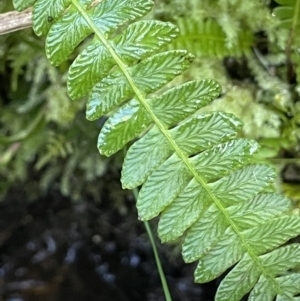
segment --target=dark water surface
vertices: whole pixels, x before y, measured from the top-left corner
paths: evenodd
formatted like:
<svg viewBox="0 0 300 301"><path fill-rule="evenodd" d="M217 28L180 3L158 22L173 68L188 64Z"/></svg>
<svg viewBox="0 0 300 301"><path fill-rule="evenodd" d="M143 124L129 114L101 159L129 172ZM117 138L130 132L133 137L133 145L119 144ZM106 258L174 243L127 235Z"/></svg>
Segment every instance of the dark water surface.
<svg viewBox="0 0 300 301"><path fill-rule="evenodd" d="M112 301L164 301L163 294L151 247L143 225L137 218L134 201L129 193L122 191L117 181L113 185L107 184L106 191L102 191L102 202L96 203L88 200L76 205L54 192L32 203L26 202L26 197L22 191L12 191L0 205L0 300L19 301L27 300L32 301L91 301L95 300ZM158 243L163 265L171 291L173 301L212 301L216 288L216 282L203 286L193 283L193 273L194 265L187 265L182 262L179 248L172 246L162 246ZM123 199L121 204L114 200L112 195L117 195ZM152 228L156 229L156 222L152 222ZM109 190L114 189L113 193Z"/></svg>

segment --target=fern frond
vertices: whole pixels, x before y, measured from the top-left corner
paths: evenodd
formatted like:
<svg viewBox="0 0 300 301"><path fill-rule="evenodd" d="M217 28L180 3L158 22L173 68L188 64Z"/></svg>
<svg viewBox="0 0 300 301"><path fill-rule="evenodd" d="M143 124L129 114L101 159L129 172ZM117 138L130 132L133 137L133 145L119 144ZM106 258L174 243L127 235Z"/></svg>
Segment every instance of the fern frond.
<svg viewBox="0 0 300 301"><path fill-rule="evenodd" d="M48 32L46 40L46 52L52 64L61 64L84 38L94 34L93 40L74 62L70 69L68 81L69 93L74 100L89 93L87 108L87 119L94 120L107 113L113 111L99 134L98 147L101 154L110 155L121 149L126 143L143 134L142 138L131 146L126 156L122 172L122 183L124 188L133 188L142 185L137 202L139 217L144 221L160 215L159 234L163 241L173 240L185 234L182 253L186 262L200 261L194 275L197 282L204 282L212 280L234 265L219 287L216 300L238 300L253 288L249 300L272 300L276 295L278 300L297 300L298 286L291 286L292 281L299 282L299 274L282 274L295 266L300 257L300 244L279 247L300 232L300 217L290 214L290 202L280 195L263 192L274 181L275 173L269 166L252 163L251 157L259 146L255 141L235 138L242 124L234 115L219 112L203 113L196 112L213 100L220 92L219 84L211 80L191 81L160 93L159 89L187 69L194 57L185 50L160 51L161 47L175 37L176 30L172 24L153 21L137 21L123 30L123 25L145 15L151 9L152 1L104 0L94 7L88 0L53 1L46 5L44 0L36 0L34 12L34 27L38 34ZM49 28L48 20L40 17L46 11L54 12L53 21ZM224 51L219 50L214 53L224 55Z"/></svg>
<svg viewBox="0 0 300 301"><path fill-rule="evenodd" d="M300 40L299 41L300 27L300 0L275 0L280 6L276 7L272 13L280 20L278 28L280 28L289 30L289 37L287 43L287 48L288 50L287 52L288 56L291 49L298 47Z"/></svg>
<svg viewBox="0 0 300 301"><path fill-rule="evenodd" d="M176 49L181 48L187 49L197 56L212 56L220 58L227 56L241 56L249 52L253 42L253 35L249 31L243 32L238 35L236 43L233 45L229 46L226 35L219 24L212 19L202 20L196 20L192 18L178 18L177 23L180 30L180 34L172 44Z"/></svg>
<svg viewBox="0 0 300 301"><path fill-rule="evenodd" d="M280 27L294 31L299 30L300 24L300 1L298 0L274 0L281 6L275 7L274 12L275 16L281 20L280 23Z"/></svg>

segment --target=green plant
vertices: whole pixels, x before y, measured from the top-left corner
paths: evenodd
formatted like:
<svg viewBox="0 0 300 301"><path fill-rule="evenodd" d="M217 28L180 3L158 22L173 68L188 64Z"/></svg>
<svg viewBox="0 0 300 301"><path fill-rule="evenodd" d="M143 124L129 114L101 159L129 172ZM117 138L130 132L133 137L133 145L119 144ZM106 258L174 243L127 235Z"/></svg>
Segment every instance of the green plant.
<svg viewBox="0 0 300 301"><path fill-rule="evenodd" d="M279 6L274 9L274 13L280 20L279 27L290 30L290 35L289 44L293 44L297 38L299 32L300 26L300 1L296 0L274 0L281 6Z"/></svg>
<svg viewBox="0 0 300 301"><path fill-rule="evenodd" d="M300 277L298 273L289 271L299 263L300 244L281 245L300 233L300 218L291 212L290 203L287 199L269 191L276 174L270 166L252 163L252 156L260 146L254 141L236 137L242 123L232 114L217 112L198 113L199 109L209 104L220 92L220 86L212 80L200 80L192 81L167 89L163 87L188 68L194 57L185 50L162 51L163 47L177 35L177 29L173 24L154 21L134 21L149 12L152 6L152 1L108 0L93 3L89 0L58 0L50 2L42 0L15 1L14 5L18 10L34 4L34 30L39 35L46 35L46 53L51 63L58 65L65 61L79 44L86 38L91 36L90 44L81 52L70 67L68 75L68 93L74 100L89 94L86 115L89 120L96 120L105 114L111 113L99 134L98 145L100 153L109 156L118 151L135 138L142 136L129 149L124 162L121 181L124 188L132 189L142 185L137 202L139 218L145 221L161 215L157 233L163 242L175 240L183 236L183 257L186 262L199 261L195 274L195 282L207 282L217 277L234 265L221 283L215 300L239 300L250 291L249 300L286 300L299 300Z"/></svg>
<svg viewBox="0 0 300 301"><path fill-rule="evenodd" d="M98 127L84 119L85 102L81 100L74 102L68 97L66 89L66 72L69 66L68 62L57 68L53 67L45 56L44 51L44 42L29 29L21 32L0 36L0 80L3 84L0 94L0 198L1 202L8 192L14 190L16 186L21 187L27 196L25 201L33 201L46 195L53 190L77 202L89 195L96 201L100 201L101 179L105 173L107 162L110 162L110 170L120 169L120 164L115 159L111 160L100 156L94 146L93 139L98 133ZM6 3L7 10L13 10L12 3ZM34 175L38 177L39 181L30 181Z"/></svg>
<svg viewBox="0 0 300 301"><path fill-rule="evenodd" d="M195 18L188 18L186 17L177 19L176 22L180 30L179 36L173 43L174 48L182 48L187 49L197 56L202 56L204 55L222 58L228 56L242 56L242 55L250 52L250 48L253 43L253 37L251 31L244 32L238 36L234 45L228 45L226 35L219 24L212 19L202 20L198 20Z"/></svg>
<svg viewBox="0 0 300 301"><path fill-rule="evenodd" d="M287 76L289 77L291 73L295 72L298 85L300 81L300 61L298 48L300 42L299 38L300 28L300 1L296 0L275 0L279 5L274 9L273 13L279 20L278 28L281 30L285 30L289 33L287 34L286 49L286 59L288 66L288 72Z"/></svg>

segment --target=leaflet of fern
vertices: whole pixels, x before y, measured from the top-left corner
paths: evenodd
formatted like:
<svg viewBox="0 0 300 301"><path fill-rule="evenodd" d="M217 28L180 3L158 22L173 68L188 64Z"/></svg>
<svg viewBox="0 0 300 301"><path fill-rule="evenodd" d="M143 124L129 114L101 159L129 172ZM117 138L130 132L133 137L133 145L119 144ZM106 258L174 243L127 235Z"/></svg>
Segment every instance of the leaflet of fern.
<svg viewBox="0 0 300 301"><path fill-rule="evenodd" d="M180 31L177 39L171 44L170 48L180 48L182 47L190 51L197 56L211 56L221 58L228 56L241 56L249 53L253 42L253 34L247 31L242 31L233 45L229 46L226 35L221 26L213 19L204 20L191 18L180 18L176 21Z"/></svg>
<svg viewBox="0 0 300 301"><path fill-rule="evenodd" d="M175 26L157 21L150 26L149 21L139 21L128 26L122 34L113 39L113 46L117 54L122 57L125 63L129 64L139 59L143 59L156 50L163 46L176 36L178 30ZM98 39L95 38L95 41L86 48L76 59L73 63L69 71L68 84L68 93L73 98L79 98L87 95L96 83L100 82L115 64L113 59L105 48ZM78 85L77 82L81 80L85 81L85 85ZM102 112L94 118L98 119L103 114ZM152 40L146 38L149 36L152 37Z"/></svg>
<svg viewBox="0 0 300 301"><path fill-rule="evenodd" d="M291 30L299 30L300 22L300 1L298 0L275 0L280 6L276 7L274 10L274 15L278 18L280 19L280 27L283 28Z"/></svg>
<svg viewBox="0 0 300 301"><path fill-rule="evenodd" d="M150 11L153 2L145 0L106 0L93 2L84 0L54 0L50 3L42 0L22 2L14 0L18 10L34 3L34 28L38 34L46 34L46 52L51 62L56 65L65 61L78 45L88 36L90 42L69 68L68 91L73 100L88 95L86 115L89 120L95 120L106 114L111 113L98 136L98 146L100 153L109 156L121 149L129 142L138 138L130 147L124 161L121 180L124 188L133 188L142 185L137 202L139 219L148 220L160 215L158 233L162 241L167 242L183 236L182 256L186 262L199 261L194 275L197 282L206 282L216 278L228 269L232 268L218 288L216 300L239 300L250 291L249 300L285 300L298 300L300 274L290 272L282 275L296 266L300 258L300 244L280 246L300 233L300 218L290 213L290 202L282 196L265 191L274 180L276 174L271 167L261 164L253 164L252 155L260 147L255 141L237 138L237 134L243 124L232 114L217 112L199 113L199 109L211 102L220 92L220 86L212 80L201 80L191 81L171 88L163 87L187 69L194 57L185 50L161 51L177 35L177 29L172 24L153 21L135 21ZM49 13L54 21L49 24Z"/></svg>

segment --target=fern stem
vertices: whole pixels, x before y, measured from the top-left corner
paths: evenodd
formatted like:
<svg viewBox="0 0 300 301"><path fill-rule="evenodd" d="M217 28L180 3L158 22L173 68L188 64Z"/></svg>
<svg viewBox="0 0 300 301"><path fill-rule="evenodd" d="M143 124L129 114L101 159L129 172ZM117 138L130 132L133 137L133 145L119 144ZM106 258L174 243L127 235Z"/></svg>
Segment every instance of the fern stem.
<svg viewBox="0 0 300 301"><path fill-rule="evenodd" d="M157 267L161 281L165 297L166 301L172 301L167 282L165 276L160 259L155 242L155 240L150 226L148 222L149 221L144 221L144 225L150 240L150 241L154 255ZM137 188L135 188L132 190L135 198L137 201L138 196L138 192Z"/></svg>
<svg viewBox="0 0 300 301"><path fill-rule="evenodd" d="M193 176L201 185L218 208L222 213L230 226L245 247L246 250L257 266L265 277L270 280L274 288L278 294L286 295L282 290L273 275L268 274L252 247L248 243L236 224L231 218L226 209L207 184L205 180L196 170L188 158L180 148L172 137L168 130L154 113L147 102L145 97L135 83L128 71L127 66L121 59L115 51L103 33L99 30L83 7L81 5L78 0L71 0L73 4L84 18L88 24L93 30L95 34L113 58L128 82L131 88L139 101L162 134L163 134L178 156L184 163Z"/></svg>

